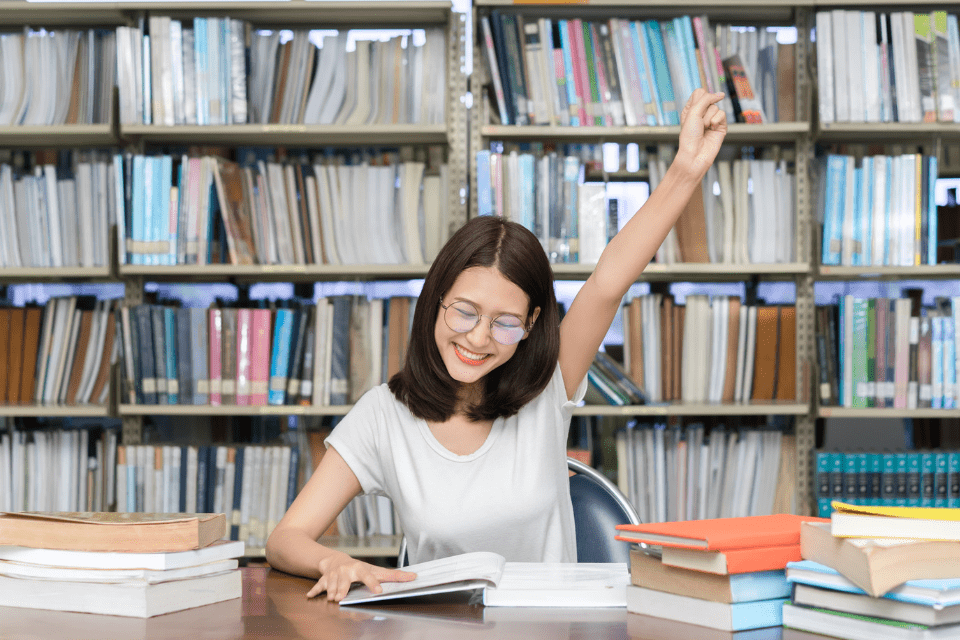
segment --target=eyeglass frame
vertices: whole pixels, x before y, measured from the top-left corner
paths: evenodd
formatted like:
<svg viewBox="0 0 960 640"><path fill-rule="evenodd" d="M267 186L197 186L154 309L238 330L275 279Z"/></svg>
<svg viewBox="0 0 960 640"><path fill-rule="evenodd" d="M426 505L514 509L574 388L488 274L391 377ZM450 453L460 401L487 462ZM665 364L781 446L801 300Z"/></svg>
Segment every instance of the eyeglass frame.
<svg viewBox="0 0 960 640"><path fill-rule="evenodd" d="M464 334L468 333L478 326L482 317L486 317L490 319L489 328L491 336L497 343L506 346L511 346L518 343L523 340L523 336L513 343L505 344L496 339L493 330L493 325L496 320L504 316L510 316L520 320L520 318L514 314L510 313L502 313L494 317L486 314L481 314L475 304L466 300L455 300L446 305L442 304L444 299L440 298L439 303L440 308L444 311L443 316L444 322L449 329L457 333ZM456 303L462 303L470 305L476 313L477 317L477 322L469 329L465 331L459 331L451 326L446 317L447 310ZM533 327L533 322L525 323L521 319L520 326L526 335Z"/></svg>

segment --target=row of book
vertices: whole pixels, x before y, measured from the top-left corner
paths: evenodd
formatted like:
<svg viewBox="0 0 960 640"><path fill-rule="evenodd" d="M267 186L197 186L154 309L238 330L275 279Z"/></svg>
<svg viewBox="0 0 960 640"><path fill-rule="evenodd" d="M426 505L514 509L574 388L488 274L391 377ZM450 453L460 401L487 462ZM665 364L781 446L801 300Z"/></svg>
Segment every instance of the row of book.
<svg viewBox="0 0 960 640"><path fill-rule="evenodd" d="M109 123L113 121L113 91L116 81L116 37L114 31L94 29L33 29L28 27L21 32L0 34L0 67L3 79L3 91L0 98L0 125L20 125L24 126Z"/></svg>
<svg viewBox="0 0 960 640"><path fill-rule="evenodd" d="M849 407L875 407L951 409L956 407L960 392L957 386L958 356L957 314L960 309L960 298L938 298L934 307L921 307L908 298L862 298L846 295L835 305L818 307L816 311L816 333L821 404Z"/></svg>
<svg viewBox="0 0 960 640"><path fill-rule="evenodd" d="M634 297L623 308L625 369L653 403L674 401L724 403L779 400L790 401L796 399L796 311L793 305L747 305L735 296L687 295L685 305L676 304L672 296L657 293Z"/></svg>
<svg viewBox="0 0 960 640"><path fill-rule="evenodd" d="M815 488L818 512L821 517L829 517L832 511L831 501L840 500L847 504L878 506L882 505L951 508L960 507L960 451L939 449L935 450L896 451L829 451L819 450L814 452L815 476Z"/></svg>
<svg viewBox="0 0 960 640"><path fill-rule="evenodd" d="M955 638L960 634L960 559L955 509L922 509L907 507L865 507L834 501L835 508L828 522L806 522L801 525L800 546L802 560L787 563L786 576L792 586L791 601L782 605L783 627L850 640L865 638Z"/></svg>
<svg viewBox="0 0 960 640"><path fill-rule="evenodd" d="M820 122L960 122L960 32L956 15L942 10L920 13L908 12L884 12L836 9L816 13L816 42L819 112Z"/></svg>
<svg viewBox="0 0 960 640"><path fill-rule="evenodd" d="M911 266L937 263L938 220L936 199L934 191L938 176L937 157L915 154L867 156L859 159L849 155L829 154L818 164L819 184L818 196L823 226L821 263L825 265L866 266Z"/></svg>
<svg viewBox="0 0 960 640"><path fill-rule="evenodd" d="M785 159L755 157L729 160L722 156L711 165L703 182L695 191L680 217L657 252L656 262L666 264L681 262L694 263L761 264L790 263L796 261L796 177ZM657 156L648 158L651 190L655 188L665 174L674 152L672 148L661 145Z"/></svg>
<svg viewBox="0 0 960 640"><path fill-rule="evenodd" d="M620 210L620 200L608 194L608 184L588 181L586 164L581 155L540 150L524 151L513 149L508 152L482 150L476 153L478 215L496 215L518 222L537 235L553 263L595 264L607 243L635 212ZM657 263L728 263L733 264L790 263L795 258L795 178L784 160L763 159L719 160L713 165L657 253ZM673 148L662 144L656 154L647 155L650 188L656 188L675 152Z"/></svg>
<svg viewBox="0 0 960 640"><path fill-rule="evenodd" d="M92 151L75 151L59 155L46 152L34 154L32 163L22 164L23 157L18 155L14 163L0 163L0 267L100 267L110 265L109 228L116 219L117 199L117 179L109 154Z"/></svg>
<svg viewBox="0 0 960 640"><path fill-rule="evenodd" d="M792 120L794 116L794 45L778 45L774 33L765 29L738 29L728 25L711 26L706 15L684 15L668 20L633 20L615 17L605 21L540 18L494 10L480 18L482 57L488 69L500 123L521 125L610 126L678 125L681 108L696 88L727 92L722 104L729 121L760 123Z"/></svg>
<svg viewBox="0 0 960 640"><path fill-rule="evenodd" d="M262 548L271 532L294 499L300 487L300 455L297 446L279 445L120 445L117 450L116 469L117 512L126 513L228 513L227 539L243 541L250 548Z"/></svg>
<svg viewBox="0 0 960 640"><path fill-rule="evenodd" d="M115 328L112 313L112 303L86 297L71 296L51 299L45 307L0 307L0 404L104 404L109 396L111 364L116 353Z"/></svg>
<svg viewBox="0 0 960 640"><path fill-rule="evenodd" d="M789 460L794 437L774 428L730 430L718 425L707 433L702 423L692 423L685 426L630 421L626 428L616 433L618 485L634 506L643 522L656 522L771 514L784 507L787 492L793 491Z"/></svg>
<svg viewBox="0 0 960 640"><path fill-rule="evenodd" d="M243 543L223 540L227 523L224 514L180 514L158 513L138 514L55 512L28 513L3 513L0 532L0 606L102 614L95 635L121 637L143 634L144 624L127 623L123 618L145 618L220 602L233 601L237 605L208 608L205 614L214 618L220 630L243 633L228 621L241 618L239 599L244 591L237 560L245 553Z"/></svg>
<svg viewBox="0 0 960 640"><path fill-rule="evenodd" d="M137 404L228 405L340 405L354 403L365 391L384 382L401 368L415 299L399 296L386 299L369 299L359 296L335 296L281 308L237 308L223 305L207 309L147 304L119 308L126 401Z"/></svg>
<svg viewBox="0 0 960 640"><path fill-rule="evenodd" d="M0 509L5 512L38 511L57 511L70 512L111 510L116 502L116 477L115 465L119 436L117 429L77 429L37 429L28 431L11 429L0 435Z"/></svg>
<svg viewBox="0 0 960 640"><path fill-rule="evenodd" d="M248 22L227 17L198 17L184 21L165 16L151 16L135 26L117 27L117 81L120 97L120 120L122 124L213 125L255 123L306 124L442 124L445 120L446 55L444 30L433 28L383 40L352 39L350 30L330 34L304 28L290 31L252 29Z"/></svg>
<svg viewBox="0 0 960 640"><path fill-rule="evenodd" d="M449 177L445 164L402 159L397 152L374 153L368 150L344 155L331 154L285 159L258 156L253 152L241 164L216 156L117 154L114 161L117 183L125 186L119 235L121 262L133 264L206 264L217 261L232 264L425 264L433 259L445 239L441 230L448 225Z"/></svg>

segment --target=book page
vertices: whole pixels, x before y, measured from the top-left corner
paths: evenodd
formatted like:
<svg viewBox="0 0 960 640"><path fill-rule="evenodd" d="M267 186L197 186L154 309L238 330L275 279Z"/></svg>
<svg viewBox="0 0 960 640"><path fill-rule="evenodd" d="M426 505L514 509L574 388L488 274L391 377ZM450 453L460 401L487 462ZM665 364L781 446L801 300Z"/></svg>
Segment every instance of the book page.
<svg viewBox="0 0 960 640"><path fill-rule="evenodd" d="M500 580L505 562L503 556L490 552L474 552L412 565L402 569L417 574L417 578L409 582L385 582L380 584L383 590L380 594L375 594L364 585L354 586L340 604L344 605L377 600L428 594L454 590L473 589L491 584L496 585Z"/></svg>

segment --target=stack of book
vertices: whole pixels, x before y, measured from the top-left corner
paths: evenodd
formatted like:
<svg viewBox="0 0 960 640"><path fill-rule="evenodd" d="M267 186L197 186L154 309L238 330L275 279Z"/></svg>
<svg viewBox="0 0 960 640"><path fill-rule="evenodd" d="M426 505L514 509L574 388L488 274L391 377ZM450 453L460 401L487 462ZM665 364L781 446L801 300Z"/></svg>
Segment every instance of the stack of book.
<svg viewBox="0 0 960 640"><path fill-rule="evenodd" d="M627 608L630 613L733 633L746 630L778 626L782 623L782 606L791 592L784 571L788 563L800 558L800 524L805 521L827 522L822 519L785 514L684 521L635 525L619 525L617 539L646 546L631 551L631 584L627 586Z"/></svg>
<svg viewBox="0 0 960 640"><path fill-rule="evenodd" d="M144 618L238 598L243 590L237 559L244 553L243 543L224 541L225 519L224 514L123 514L100 512L22 512L0 514L0 606L79 612Z"/></svg>
<svg viewBox="0 0 960 640"><path fill-rule="evenodd" d="M898 638L935 639L960 637L960 511L946 508L857 506L835 501L830 523L804 523L801 527L801 561L787 564L786 575L793 586L792 601L783 607L783 626L843 638L884 640Z"/></svg>

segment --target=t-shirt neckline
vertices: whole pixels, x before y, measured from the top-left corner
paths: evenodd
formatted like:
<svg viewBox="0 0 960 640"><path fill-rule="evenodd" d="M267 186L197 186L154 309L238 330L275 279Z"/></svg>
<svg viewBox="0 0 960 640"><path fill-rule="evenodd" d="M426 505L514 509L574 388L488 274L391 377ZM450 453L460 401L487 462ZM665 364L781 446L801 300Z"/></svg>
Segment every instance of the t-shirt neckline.
<svg viewBox="0 0 960 640"><path fill-rule="evenodd" d="M436 453L445 458L452 461L465 463L470 462L484 455L494 444L502 432L504 427L504 417L497 417L493 423L491 429L482 445L475 451L469 454L461 455L454 453L441 444L436 438L430 429L426 421L421 418L416 418L417 424L424 439L427 443Z"/></svg>

